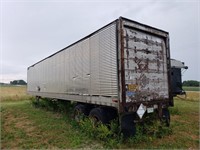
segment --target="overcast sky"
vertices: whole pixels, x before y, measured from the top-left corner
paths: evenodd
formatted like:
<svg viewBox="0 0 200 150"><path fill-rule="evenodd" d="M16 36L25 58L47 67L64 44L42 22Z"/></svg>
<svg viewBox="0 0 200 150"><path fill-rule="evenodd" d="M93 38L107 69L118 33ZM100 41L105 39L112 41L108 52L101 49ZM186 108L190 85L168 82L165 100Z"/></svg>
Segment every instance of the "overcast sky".
<svg viewBox="0 0 200 150"><path fill-rule="evenodd" d="M87 35L121 16L164 30L169 32L170 36L171 57L182 61L190 68L183 74L183 80L200 80L200 60L200 4L199 0L177 1L164 0L156 1L157 0L143 1L112 1L108 2L108 0L100 1L77 1L73 0L69 1L61 0L56 1L44 0L11 0L1 0L1 50L0 62L1 64L1 72L0 82L8 82L17 79L22 79L27 80L26 78L27 67L65 47L73 43Z"/></svg>

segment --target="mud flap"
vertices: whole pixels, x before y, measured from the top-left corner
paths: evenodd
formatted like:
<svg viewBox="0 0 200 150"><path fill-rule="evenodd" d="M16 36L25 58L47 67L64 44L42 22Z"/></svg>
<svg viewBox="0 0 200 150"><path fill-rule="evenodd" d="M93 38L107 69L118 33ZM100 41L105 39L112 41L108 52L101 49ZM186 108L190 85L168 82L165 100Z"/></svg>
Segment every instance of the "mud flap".
<svg viewBox="0 0 200 150"><path fill-rule="evenodd" d="M121 117L121 133L123 134L124 138L127 138L135 135L136 133L136 128L134 120L136 116L135 115L137 114L127 114L122 116Z"/></svg>

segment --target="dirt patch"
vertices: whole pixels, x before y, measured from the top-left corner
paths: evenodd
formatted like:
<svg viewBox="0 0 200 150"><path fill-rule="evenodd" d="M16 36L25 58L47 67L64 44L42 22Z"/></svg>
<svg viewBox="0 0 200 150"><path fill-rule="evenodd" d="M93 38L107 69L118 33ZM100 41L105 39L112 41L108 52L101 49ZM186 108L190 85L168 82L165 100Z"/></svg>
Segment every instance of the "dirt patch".
<svg viewBox="0 0 200 150"><path fill-rule="evenodd" d="M25 114L16 115L15 113L11 111L12 112L8 112L3 115L3 116L5 120L3 126L4 129L8 132L13 130L13 127L20 129L22 129L26 132L29 133L36 127L34 127L32 122L29 120L28 119L27 115L26 117Z"/></svg>
<svg viewBox="0 0 200 150"><path fill-rule="evenodd" d="M177 120L181 117L178 115L174 115L170 117L172 117L172 120Z"/></svg>
<svg viewBox="0 0 200 150"><path fill-rule="evenodd" d="M183 131L179 131L179 134L183 136L184 137L191 137L193 139L197 139L198 141L198 136L191 133L191 132L188 128L188 132Z"/></svg>
<svg viewBox="0 0 200 150"><path fill-rule="evenodd" d="M35 125L34 127L33 124L33 123L25 117L20 117L22 118L17 118L19 119L18 122L15 123L15 127L19 129L21 129L28 135L26 136L31 136L34 134L32 134L36 129Z"/></svg>
<svg viewBox="0 0 200 150"><path fill-rule="evenodd" d="M32 137L35 137L35 135L41 135L41 133L37 130L36 126L34 126L33 122L31 122L25 114L18 112L20 111L15 112L10 109L6 110L2 114L2 136L2 143L1 148L4 149L12 149L19 148L25 139L26 141L31 140ZM10 139L8 143L6 139ZM5 143L4 141L5 138Z"/></svg>
<svg viewBox="0 0 200 150"><path fill-rule="evenodd" d="M2 125L3 129L7 132L11 132L13 129L12 130L11 126L15 121L16 120L12 113L10 112L7 113L2 115L2 119L4 119L4 124Z"/></svg>

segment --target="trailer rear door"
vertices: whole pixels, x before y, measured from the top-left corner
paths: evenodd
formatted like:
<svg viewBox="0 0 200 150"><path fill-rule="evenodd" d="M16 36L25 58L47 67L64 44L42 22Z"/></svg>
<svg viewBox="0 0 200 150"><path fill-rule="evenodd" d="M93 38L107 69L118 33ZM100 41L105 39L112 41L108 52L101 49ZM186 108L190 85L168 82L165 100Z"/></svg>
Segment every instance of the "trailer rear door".
<svg viewBox="0 0 200 150"><path fill-rule="evenodd" d="M122 34L123 34L122 39L122 44L121 42L123 53L124 70L125 94L125 99L126 103L133 102L138 102L140 103L144 101L146 102L149 101L158 100L169 99L168 68L169 64L168 63L168 55L167 42L166 38L168 37L167 32L162 32L153 28L140 25L136 23L127 21L123 21Z"/></svg>

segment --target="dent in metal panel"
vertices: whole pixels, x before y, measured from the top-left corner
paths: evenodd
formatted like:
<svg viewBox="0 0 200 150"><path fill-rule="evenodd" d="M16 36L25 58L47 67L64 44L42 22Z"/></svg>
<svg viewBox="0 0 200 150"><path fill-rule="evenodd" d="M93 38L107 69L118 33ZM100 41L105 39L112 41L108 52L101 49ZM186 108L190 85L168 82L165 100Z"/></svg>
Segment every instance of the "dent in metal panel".
<svg viewBox="0 0 200 150"><path fill-rule="evenodd" d="M158 99L162 99L169 98L168 91L167 66L166 68L166 48L164 40L161 38L145 33L133 29L125 28L124 31L125 35L124 40L124 56L126 91L126 102L148 101Z"/></svg>
<svg viewBox="0 0 200 150"><path fill-rule="evenodd" d="M89 39L87 39L83 41L81 46L81 50L82 64L82 87L81 91L82 89L82 94L85 95L89 95L90 93L90 54L89 43Z"/></svg>
<svg viewBox="0 0 200 150"><path fill-rule="evenodd" d="M89 40L87 39L83 41L74 45L66 50L65 54L67 59L67 60L64 61L69 65L65 65L69 67L68 68L65 76L66 76L65 80L66 84L66 89L64 92L68 93L66 94L71 94L82 95L89 94L90 82L90 59L89 44Z"/></svg>

